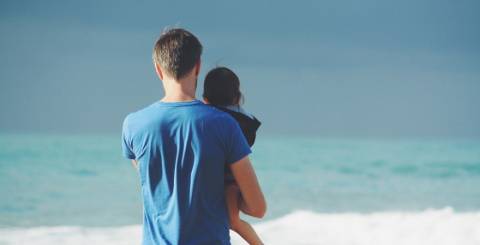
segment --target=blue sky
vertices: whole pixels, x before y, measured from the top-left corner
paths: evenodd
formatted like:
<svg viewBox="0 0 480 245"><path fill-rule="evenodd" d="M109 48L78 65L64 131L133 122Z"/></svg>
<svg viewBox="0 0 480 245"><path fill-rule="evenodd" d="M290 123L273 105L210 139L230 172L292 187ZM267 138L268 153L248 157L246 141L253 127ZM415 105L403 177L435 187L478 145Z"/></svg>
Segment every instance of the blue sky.
<svg viewBox="0 0 480 245"><path fill-rule="evenodd" d="M409 138L480 138L480 27L480 1L341 1L112 1L1 1L0 6L0 114L0 132L117 133L125 115L157 100L162 96L161 82L156 78L151 62L151 51L155 40L165 26L183 26L195 33L204 44L203 71L199 79L199 96L205 71L218 65L229 66L239 74L246 99L245 107L263 121L262 134L314 135L332 137Z"/></svg>

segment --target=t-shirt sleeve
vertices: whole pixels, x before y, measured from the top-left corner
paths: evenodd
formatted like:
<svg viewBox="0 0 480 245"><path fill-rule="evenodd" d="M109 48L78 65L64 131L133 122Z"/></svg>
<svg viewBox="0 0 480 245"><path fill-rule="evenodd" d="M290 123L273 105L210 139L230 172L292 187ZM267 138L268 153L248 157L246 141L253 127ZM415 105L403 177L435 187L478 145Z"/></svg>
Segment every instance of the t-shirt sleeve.
<svg viewBox="0 0 480 245"><path fill-rule="evenodd" d="M133 147L132 140L130 137L130 133L128 127L128 117L124 120L122 130L122 154L125 158L130 159L134 159L136 158L134 153L133 152Z"/></svg>
<svg viewBox="0 0 480 245"><path fill-rule="evenodd" d="M238 124L235 120L232 119L227 121L229 127L227 127L228 131L227 134L229 135L227 145L227 155L226 159L228 164L232 164L240 160L251 153L251 150L249 146L243 133Z"/></svg>

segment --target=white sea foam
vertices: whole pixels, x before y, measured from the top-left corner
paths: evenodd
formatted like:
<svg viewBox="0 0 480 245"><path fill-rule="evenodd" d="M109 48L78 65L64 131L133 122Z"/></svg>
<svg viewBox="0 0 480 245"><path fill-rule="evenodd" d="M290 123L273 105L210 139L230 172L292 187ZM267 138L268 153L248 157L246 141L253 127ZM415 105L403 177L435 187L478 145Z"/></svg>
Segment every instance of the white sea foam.
<svg viewBox="0 0 480 245"><path fill-rule="evenodd" d="M393 245L480 245L480 212L455 212L449 208L438 210L427 210L423 212L383 212L367 214L353 213L329 214L314 213L309 211L297 211L278 219L256 224L255 228L266 244L276 244L355 245L374 245L378 244ZM141 228L138 224L133 226L102 228L74 227L46 227L24 228L6 228L0 229L0 244L36 244L40 245L53 244L104 244L127 245L140 244ZM245 244L236 234L232 234L232 244Z"/></svg>

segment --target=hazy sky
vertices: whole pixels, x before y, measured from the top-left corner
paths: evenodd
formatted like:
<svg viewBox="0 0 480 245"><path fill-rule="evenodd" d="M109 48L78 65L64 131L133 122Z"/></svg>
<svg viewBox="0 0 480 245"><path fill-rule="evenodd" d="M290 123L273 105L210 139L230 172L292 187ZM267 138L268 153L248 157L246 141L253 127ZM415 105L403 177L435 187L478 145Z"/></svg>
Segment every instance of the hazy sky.
<svg viewBox="0 0 480 245"><path fill-rule="evenodd" d="M245 107L263 121L262 134L304 134L334 137L361 137L480 138L480 0L375 1L371 0L301 1L184 1L66 0L44 1L1 0L0 5L0 132L111 133L119 132L124 115L162 98L161 82L156 78L151 61L151 49L163 27L175 25L189 29L199 37L204 46L203 71L199 80L198 96L202 94L204 73L216 65L225 65L234 69L240 77L246 100Z"/></svg>

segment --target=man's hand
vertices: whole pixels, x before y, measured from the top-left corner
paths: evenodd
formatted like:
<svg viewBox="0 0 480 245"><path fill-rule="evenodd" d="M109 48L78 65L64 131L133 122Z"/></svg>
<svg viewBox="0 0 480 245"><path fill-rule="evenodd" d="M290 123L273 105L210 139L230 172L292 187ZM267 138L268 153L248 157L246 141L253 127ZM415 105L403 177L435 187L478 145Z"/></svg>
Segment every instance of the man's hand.
<svg viewBox="0 0 480 245"><path fill-rule="evenodd" d="M248 155L240 160L230 165L231 170L242 195L243 200L240 204L240 209L245 213L254 217L261 218L265 215L266 211L266 202L263 194L260 187L254 170L248 157Z"/></svg>
<svg viewBox="0 0 480 245"><path fill-rule="evenodd" d="M138 170L138 164L136 160L131 160L131 162L134 168Z"/></svg>

